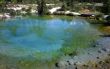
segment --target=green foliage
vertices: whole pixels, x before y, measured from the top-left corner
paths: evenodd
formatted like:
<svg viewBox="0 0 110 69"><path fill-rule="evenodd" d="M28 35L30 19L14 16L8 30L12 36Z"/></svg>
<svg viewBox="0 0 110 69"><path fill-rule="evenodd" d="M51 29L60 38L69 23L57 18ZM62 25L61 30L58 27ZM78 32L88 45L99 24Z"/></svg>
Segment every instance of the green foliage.
<svg viewBox="0 0 110 69"><path fill-rule="evenodd" d="M110 16L110 0L108 0L108 12Z"/></svg>
<svg viewBox="0 0 110 69"><path fill-rule="evenodd" d="M0 0L0 4L5 2L5 0Z"/></svg>
<svg viewBox="0 0 110 69"><path fill-rule="evenodd" d="M47 3L53 4L53 3L59 6L62 6L62 10L68 10L75 11L79 11L82 6L83 8L83 5L78 5L80 6L76 5L76 4L80 2L80 1L84 3L90 2L91 1L87 1L85 2L84 0L84 2L80 0L11 0L11 1L13 3L19 3L28 4L35 3L33 4L38 4L38 8L36 9L38 9L38 13L39 15L48 14L47 10L46 3L49 4ZM110 0L106 0L108 1L102 1L104 4L105 5L101 8L97 8L94 10L98 10L97 9L102 12L106 14L109 14L110 12ZM7 3L9 2L10 0L0 0L0 4ZM1 7L4 7L2 6L0 6L0 9L1 11ZM84 5L85 7L87 6L85 5ZM99 2L100 2L100 1L99 0ZM27 12L27 14L28 14L28 13ZM30 16L30 13L29 14Z"/></svg>
<svg viewBox="0 0 110 69"><path fill-rule="evenodd" d="M35 3L33 4L37 3L38 0L22 0L19 2L25 3L23 4L28 4Z"/></svg>
<svg viewBox="0 0 110 69"><path fill-rule="evenodd" d="M102 9L102 12L106 14L110 14L110 0L108 0L104 2L104 5Z"/></svg>
<svg viewBox="0 0 110 69"><path fill-rule="evenodd" d="M74 56L78 54L76 50L76 48L70 47L65 47L61 48L61 50L64 54L65 55Z"/></svg>
<svg viewBox="0 0 110 69"><path fill-rule="evenodd" d="M65 9L69 10L74 11L75 5L76 4L78 3L77 0L60 0L61 3L62 1L62 5Z"/></svg>
<svg viewBox="0 0 110 69"><path fill-rule="evenodd" d="M17 3L17 0L11 0L13 4L14 3Z"/></svg>
<svg viewBox="0 0 110 69"><path fill-rule="evenodd" d="M16 12L14 10L10 9L9 11L8 9L8 14L9 12L11 16L15 16L16 14Z"/></svg>

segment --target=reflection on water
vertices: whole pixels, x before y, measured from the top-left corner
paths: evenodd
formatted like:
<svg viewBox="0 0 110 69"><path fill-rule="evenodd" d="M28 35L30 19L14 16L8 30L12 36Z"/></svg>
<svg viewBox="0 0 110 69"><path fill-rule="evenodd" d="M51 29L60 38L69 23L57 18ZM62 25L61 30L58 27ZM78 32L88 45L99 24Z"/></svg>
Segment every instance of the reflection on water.
<svg viewBox="0 0 110 69"><path fill-rule="evenodd" d="M60 49L71 47L69 48L72 49L72 50L79 47L84 48L84 47L88 47L91 43L96 38L98 34L100 34L96 29L92 28L92 26L84 20L82 19L74 19L70 21L66 20L58 19L48 19L44 20L40 19L32 19L27 18L21 19L18 18L14 20L10 20L3 22L0 23L0 53L6 55L14 57L22 57L31 56L37 58L47 58L45 59L51 58L47 56L46 53L52 57L53 55L53 53L58 53L60 51L61 53ZM44 56L45 55L47 57L42 57L42 55ZM40 55L37 54L41 53L40 54ZM44 53L46 54L42 54L42 53Z"/></svg>

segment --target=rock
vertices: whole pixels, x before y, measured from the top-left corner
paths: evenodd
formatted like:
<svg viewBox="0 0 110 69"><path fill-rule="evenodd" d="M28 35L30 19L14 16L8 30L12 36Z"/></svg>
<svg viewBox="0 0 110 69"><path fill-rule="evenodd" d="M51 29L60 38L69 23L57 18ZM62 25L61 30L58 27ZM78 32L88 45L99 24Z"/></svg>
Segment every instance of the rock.
<svg viewBox="0 0 110 69"><path fill-rule="evenodd" d="M107 55L110 56L110 53Z"/></svg>
<svg viewBox="0 0 110 69"><path fill-rule="evenodd" d="M62 8L60 7L55 7L49 10L50 14L52 14L56 12L58 10Z"/></svg>
<svg viewBox="0 0 110 69"><path fill-rule="evenodd" d="M107 15L105 19L108 21L110 21L110 15L108 15L108 17Z"/></svg>
<svg viewBox="0 0 110 69"><path fill-rule="evenodd" d="M104 15L103 18L105 18L105 19L110 15Z"/></svg>
<svg viewBox="0 0 110 69"><path fill-rule="evenodd" d="M78 69L76 66L75 69Z"/></svg>
<svg viewBox="0 0 110 69"><path fill-rule="evenodd" d="M92 47L96 47L98 46L94 44L93 46L92 44Z"/></svg>
<svg viewBox="0 0 110 69"><path fill-rule="evenodd" d="M10 14L8 13L3 13L5 14L0 14L0 19L7 19L11 18Z"/></svg>
<svg viewBox="0 0 110 69"><path fill-rule="evenodd" d="M80 62L75 63L78 65L82 65L82 63Z"/></svg>
<svg viewBox="0 0 110 69"><path fill-rule="evenodd" d="M69 65L74 65L75 64L73 59L71 59L67 61Z"/></svg>
<svg viewBox="0 0 110 69"><path fill-rule="evenodd" d="M64 68L68 66L68 62L64 61L60 61L60 62L55 63L55 66L59 68Z"/></svg>
<svg viewBox="0 0 110 69"><path fill-rule="evenodd" d="M102 50L106 52L108 50L106 48L102 48Z"/></svg>
<svg viewBox="0 0 110 69"><path fill-rule="evenodd" d="M109 60L105 60L105 62L109 64L110 63Z"/></svg>
<svg viewBox="0 0 110 69"><path fill-rule="evenodd" d="M89 66L85 64L82 66L87 67Z"/></svg>
<svg viewBox="0 0 110 69"><path fill-rule="evenodd" d="M101 58L97 57L95 58L99 59Z"/></svg>
<svg viewBox="0 0 110 69"><path fill-rule="evenodd" d="M104 62L102 61L97 62L100 64L101 64Z"/></svg>
<svg viewBox="0 0 110 69"><path fill-rule="evenodd" d="M81 15L81 14L77 12L65 11L65 15L68 15L75 16L73 15L77 16Z"/></svg>
<svg viewBox="0 0 110 69"><path fill-rule="evenodd" d="M54 64L56 65L54 66L59 67L59 64L57 63Z"/></svg>
<svg viewBox="0 0 110 69"><path fill-rule="evenodd" d="M98 53L102 53L99 49L98 52Z"/></svg>
<svg viewBox="0 0 110 69"><path fill-rule="evenodd" d="M67 61L68 65L71 65L70 61Z"/></svg>

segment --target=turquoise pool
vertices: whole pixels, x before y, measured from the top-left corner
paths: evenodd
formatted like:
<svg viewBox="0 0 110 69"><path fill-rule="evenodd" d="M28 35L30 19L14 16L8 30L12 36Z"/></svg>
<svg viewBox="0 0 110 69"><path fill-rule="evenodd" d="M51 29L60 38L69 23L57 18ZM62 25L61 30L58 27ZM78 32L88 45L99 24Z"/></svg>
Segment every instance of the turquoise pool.
<svg viewBox="0 0 110 69"><path fill-rule="evenodd" d="M85 20L80 18L72 18L68 20L68 18L63 18L63 19L59 17L52 17L51 19L46 18L46 19L41 17L39 18L35 18L27 17L29 18L24 17L26 18L16 18L8 20L2 21L0 23L0 54L3 55L7 56L7 58L9 57L20 58L37 59L42 61L43 60L49 60L55 57L56 59L57 57L55 56L59 56L58 57L65 54L69 54L71 53L78 48L86 48L91 46L94 41L98 38L98 36L100 33L97 29Z"/></svg>

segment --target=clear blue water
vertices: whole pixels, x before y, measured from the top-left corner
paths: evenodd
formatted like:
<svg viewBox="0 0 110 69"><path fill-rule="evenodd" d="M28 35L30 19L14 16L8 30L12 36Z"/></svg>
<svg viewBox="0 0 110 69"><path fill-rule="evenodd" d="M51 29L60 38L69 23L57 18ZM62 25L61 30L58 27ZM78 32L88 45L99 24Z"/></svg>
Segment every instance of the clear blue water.
<svg viewBox="0 0 110 69"><path fill-rule="evenodd" d="M36 52L38 55L39 51L41 53L47 53L56 52L60 50L61 48L68 47L72 48L81 47L85 47L91 43L91 41L95 39L100 32L89 24L86 20L82 19L75 19L69 20L65 19L63 20L59 18L47 19L41 19L23 18L20 19L18 18L14 19L13 19L0 22L0 54L2 54L14 57L21 57L30 56L37 57Z"/></svg>

